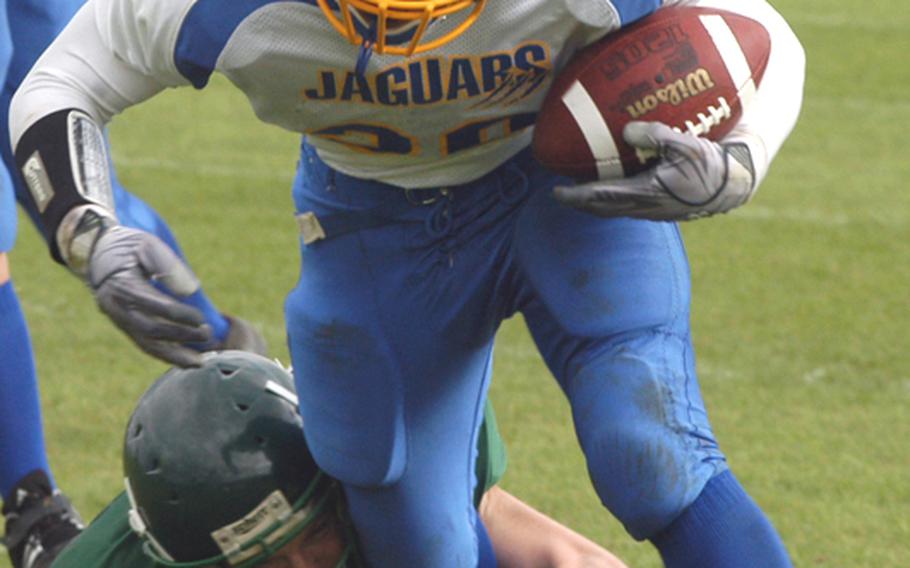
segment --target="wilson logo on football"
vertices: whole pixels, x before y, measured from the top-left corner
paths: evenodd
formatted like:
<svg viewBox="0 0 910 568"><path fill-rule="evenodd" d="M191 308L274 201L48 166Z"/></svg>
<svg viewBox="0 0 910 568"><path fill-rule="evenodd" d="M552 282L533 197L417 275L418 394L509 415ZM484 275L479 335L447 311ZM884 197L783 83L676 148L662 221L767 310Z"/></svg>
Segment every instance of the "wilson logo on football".
<svg viewBox="0 0 910 568"><path fill-rule="evenodd" d="M700 68L688 74L683 78L679 78L668 85L642 97L624 108L633 119L639 119L657 108L661 103L667 103L676 106L693 96L698 95L715 87L715 83L707 69Z"/></svg>

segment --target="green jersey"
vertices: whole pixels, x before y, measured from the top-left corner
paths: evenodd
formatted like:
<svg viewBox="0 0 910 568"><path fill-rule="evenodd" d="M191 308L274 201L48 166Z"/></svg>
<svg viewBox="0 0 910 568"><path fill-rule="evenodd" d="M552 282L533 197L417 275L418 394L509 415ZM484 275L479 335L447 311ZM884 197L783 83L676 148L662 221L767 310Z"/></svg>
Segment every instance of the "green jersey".
<svg viewBox="0 0 910 568"><path fill-rule="evenodd" d="M73 541L54 562L51 568L164 568L143 552L143 542L130 528L128 520L129 500L123 491L100 513L79 537ZM488 401L485 411L485 419L480 431L478 441L478 453L476 465L477 487L474 497L475 506L479 506L481 496L499 481L504 473L507 461L505 447L499 433L492 407Z"/></svg>

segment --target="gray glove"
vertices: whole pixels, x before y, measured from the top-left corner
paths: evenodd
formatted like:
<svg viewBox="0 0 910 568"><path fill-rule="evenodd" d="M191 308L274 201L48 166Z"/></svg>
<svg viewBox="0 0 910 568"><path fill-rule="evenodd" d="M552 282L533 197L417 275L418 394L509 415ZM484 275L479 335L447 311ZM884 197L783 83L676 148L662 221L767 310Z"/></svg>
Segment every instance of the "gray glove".
<svg viewBox="0 0 910 568"><path fill-rule="evenodd" d="M661 123L633 121L626 125L623 134L625 141L646 153L656 153L659 159L655 166L633 177L591 182L569 187L561 186L555 188L555 199L569 206L603 217L631 217L654 220L688 220L726 212L747 202L754 191L754 169L748 145L742 143L720 144L688 134L680 133Z"/></svg>
<svg viewBox="0 0 910 568"><path fill-rule="evenodd" d="M212 330L199 310L177 300L175 296L187 296L199 289L199 282L186 264L159 238L149 233L116 225L103 231L92 248L88 262L87 281L93 291L99 307L145 352L157 358L182 367L197 366L201 363L201 353L182 344L188 343L205 343L212 340Z"/></svg>

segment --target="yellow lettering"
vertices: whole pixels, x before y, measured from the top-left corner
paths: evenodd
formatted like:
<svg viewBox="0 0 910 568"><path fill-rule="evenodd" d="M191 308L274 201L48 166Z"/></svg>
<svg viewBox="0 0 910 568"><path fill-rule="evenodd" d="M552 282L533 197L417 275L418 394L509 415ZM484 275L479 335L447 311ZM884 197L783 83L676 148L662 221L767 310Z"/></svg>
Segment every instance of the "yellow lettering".
<svg viewBox="0 0 910 568"><path fill-rule="evenodd" d="M704 68L700 68L686 76L686 87L694 94L702 93L715 86L709 73Z"/></svg>
<svg viewBox="0 0 910 568"><path fill-rule="evenodd" d="M682 78L678 79L655 91L644 96L625 107L626 112L633 118L637 119L655 109L662 103L667 103L677 106L690 97L700 94L715 87L715 83L707 70L703 68L699 68Z"/></svg>

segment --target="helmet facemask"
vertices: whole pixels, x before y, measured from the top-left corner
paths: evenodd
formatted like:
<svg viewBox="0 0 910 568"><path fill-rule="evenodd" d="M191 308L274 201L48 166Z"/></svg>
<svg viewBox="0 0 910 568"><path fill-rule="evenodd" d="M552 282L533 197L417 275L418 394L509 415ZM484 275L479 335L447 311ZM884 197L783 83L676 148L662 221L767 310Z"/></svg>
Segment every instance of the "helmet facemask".
<svg viewBox="0 0 910 568"><path fill-rule="evenodd" d="M269 558L324 516L333 514L342 523L347 544L345 551L335 568L346 568L349 559L354 558L352 536L344 507L339 485L320 472L306 492L294 503L290 504L281 492L276 490L246 516L212 532L212 537L222 549L222 553L214 556L185 562L177 561L154 536L147 526L133 495L128 477L125 481L130 504L129 520L131 528L143 539L143 552L158 564L171 568L199 568L217 566L236 568L253 568Z"/></svg>
<svg viewBox="0 0 910 568"><path fill-rule="evenodd" d="M316 0L331 25L353 45L359 45L361 49L357 71L362 72L366 65L370 52L409 56L431 50L448 43L460 35L477 20L487 0L336 0L330 4L330 0ZM457 14L465 16L458 24L434 38L426 39L426 33L431 24Z"/></svg>

